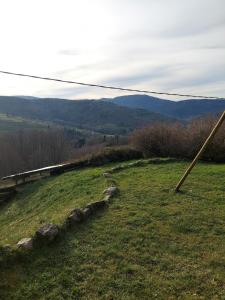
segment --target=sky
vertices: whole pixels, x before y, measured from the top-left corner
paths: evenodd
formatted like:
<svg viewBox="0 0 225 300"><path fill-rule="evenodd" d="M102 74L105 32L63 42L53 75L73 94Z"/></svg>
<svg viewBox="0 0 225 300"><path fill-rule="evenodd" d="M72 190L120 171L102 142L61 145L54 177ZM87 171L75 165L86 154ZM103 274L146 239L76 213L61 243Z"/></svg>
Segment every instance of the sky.
<svg viewBox="0 0 225 300"><path fill-rule="evenodd" d="M88 0L0 0L0 70L29 74L90 83L111 85L129 88L151 90L163 92L195 94L199 95L225 97L225 0ZM54 97L70 99L96 99L106 97L113 97L130 94L129 92L112 91L66 84L49 82L0 74L0 95L26 95L42 97ZM171 97L169 99L179 99Z"/></svg>

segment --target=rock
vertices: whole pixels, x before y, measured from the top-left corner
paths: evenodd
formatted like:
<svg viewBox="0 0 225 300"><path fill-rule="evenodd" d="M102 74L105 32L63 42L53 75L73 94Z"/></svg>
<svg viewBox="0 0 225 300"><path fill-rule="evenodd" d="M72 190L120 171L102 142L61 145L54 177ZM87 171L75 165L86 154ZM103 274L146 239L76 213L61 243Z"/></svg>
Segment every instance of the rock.
<svg viewBox="0 0 225 300"><path fill-rule="evenodd" d="M92 212L93 212L106 206L106 202L105 200L101 200L99 201L93 202L87 205L86 208L90 208Z"/></svg>
<svg viewBox="0 0 225 300"><path fill-rule="evenodd" d="M7 253L13 252L12 251L11 245L7 244L2 246L1 247L2 252Z"/></svg>
<svg viewBox="0 0 225 300"><path fill-rule="evenodd" d="M32 249L33 247L33 242L32 238L24 238L22 239L17 243L17 247L23 249Z"/></svg>
<svg viewBox="0 0 225 300"><path fill-rule="evenodd" d="M44 240L50 242L54 240L55 238L59 233L59 227L57 225L53 224L45 224L36 231L35 238L39 240Z"/></svg>
<svg viewBox="0 0 225 300"><path fill-rule="evenodd" d="M71 211L70 214L67 219L67 222L72 225L73 224L82 222L82 221L84 217L83 213L81 209L75 209Z"/></svg>
<svg viewBox="0 0 225 300"><path fill-rule="evenodd" d="M92 209L88 207L87 207L83 209L83 215L86 220L92 213Z"/></svg>
<svg viewBox="0 0 225 300"><path fill-rule="evenodd" d="M108 195L112 197L114 195L118 192L118 188L114 186L112 186L108 188L103 191L103 195L104 194Z"/></svg>
<svg viewBox="0 0 225 300"><path fill-rule="evenodd" d="M130 167L132 167L145 166L146 164L146 162L141 160L134 162L129 164Z"/></svg>
<svg viewBox="0 0 225 300"><path fill-rule="evenodd" d="M124 165L118 165L120 166L116 166L112 168L111 167L111 172L114 172L122 170L124 167Z"/></svg>
<svg viewBox="0 0 225 300"><path fill-rule="evenodd" d="M109 202L112 196L110 195L106 195L103 200L107 203Z"/></svg>
<svg viewBox="0 0 225 300"><path fill-rule="evenodd" d="M115 179L109 178L107 180L108 185L113 186L117 186L117 183Z"/></svg>
<svg viewBox="0 0 225 300"><path fill-rule="evenodd" d="M131 167L136 166L136 162L131 162L133 163L130 163L126 166Z"/></svg>
<svg viewBox="0 0 225 300"><path fill-rule="evenodd" d="M107 172L105 172L104 174L103 172L103 177L107 178L111 178L111 174Z"/></svg>

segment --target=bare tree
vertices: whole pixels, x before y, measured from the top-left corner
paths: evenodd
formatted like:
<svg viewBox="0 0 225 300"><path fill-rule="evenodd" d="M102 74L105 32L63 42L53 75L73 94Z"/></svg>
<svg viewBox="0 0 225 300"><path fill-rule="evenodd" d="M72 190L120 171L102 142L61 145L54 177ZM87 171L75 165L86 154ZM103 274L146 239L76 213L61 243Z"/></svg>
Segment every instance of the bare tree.
<svg viewBox="0 0 225 300"><path fill-rule="evenodd" d="M62 130L26 130L14 133L2 135L0 137L0 176L3 176L17 172L20 172L33 169L42 167L53 164L56 164L69 159L73 157L73 148Z"/></svg>

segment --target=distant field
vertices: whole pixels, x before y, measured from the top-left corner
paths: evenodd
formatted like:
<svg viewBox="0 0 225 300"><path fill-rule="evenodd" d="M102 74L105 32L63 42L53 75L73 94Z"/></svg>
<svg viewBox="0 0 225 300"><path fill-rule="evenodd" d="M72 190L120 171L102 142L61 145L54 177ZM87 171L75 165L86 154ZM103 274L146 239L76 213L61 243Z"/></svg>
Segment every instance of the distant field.
<svg viewBox="0 0 225 300"><path fill-rule="evenodd" d="M113 201L109 208L80 226L78 230L67 233L64 238L53 245L31 253L16 263L10 264L0 270L0 295L5 299L130 299L225 299L225 293L225 187L224 183L225 165L207 164L198 164L183 187L183 192L177 195L172 191L188 163L179 163L155 164L123 170L113 175L120 187L120 193ZM106 167L68 173L53 179L33 184L12 204L0 211L0 234L2 242L6 242L6 236L10 236L12 242L21 235L28 234L36 227L31 220L51 218L59 222L69 207L82 205L87 201L98 198L104 185L99 176Z"/></svg>
<svg viewBox="0 0 225 300"><path fill-rule="evenodd" d="M24 119L20 117L7 115L5 114L0 113L0 134L3 133L21 130L24 129L43 129L48 127L48 124L40 121L35 121Z"/></svg>
<svg viewBox="0 0 225 300"><path fill-rule="evenodd" d="M98 137L103 135L93 130L89 130L72 126L66 125L61 125L51 122L47 122L43 121L26 119L22 118L23 117L9 115L0 113L0 134L2 133L15 132L20 130L29 129L46 129L50 127L51 128L60 129L64 128L68 130L75 130L78 135L83 136L88 136L88 137L92 136ZM115 135L105 135L109 137Z"/></svg>

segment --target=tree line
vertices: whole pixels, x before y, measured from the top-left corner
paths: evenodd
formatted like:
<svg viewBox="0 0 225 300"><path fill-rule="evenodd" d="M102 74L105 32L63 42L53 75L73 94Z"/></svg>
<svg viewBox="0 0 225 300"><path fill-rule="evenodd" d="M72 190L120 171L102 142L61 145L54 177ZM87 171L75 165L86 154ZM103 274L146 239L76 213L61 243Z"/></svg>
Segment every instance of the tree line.
<svg viewBox="0 0 225 300"><path fill-rule="evenodd" d="M68 159L72 157L73 153L73 148L71 144L67 138L62 130L25 130L16 132L4 134L0 136L0 177L7 175L30 170L43 167L54 164L57 164Z"/></svg>
<svg viewBox="0 0 225 300"><path fill-rule="evenodd" d="M94 154L104 152L105 147L110 148L121 145L125 145L138 151L145 157L172 157L190 159L194 157L211 131L217 120L215 117L207 117L194 120L186 124L177 122L173 123L157 122L136 130L128 137L108 136L94 136L82 139L80 136L75 136L62 129L36 130L24 130L0 135L0 177L26 171L57 164L67 161L76 160L82 158L86 158ZM223 124L216 136L201 158L208 161L225 162L225 124ZM120 155L122 150L120 148Z"/></svg>
<svg viewBox="0 0 225 300"><path fill-rule="evenodd" d="M127 143L127 138L123 137L100 135L88 135L86 136L76 132L76 130L60 129L52 129L44 130L31 129L27 130L22 130L10 133L0 134L0 177L44 167L61 163L67 161L76 160L82 158L86 158L93 154L101 152L106 147L111 147L115 145Z"/></svg>

